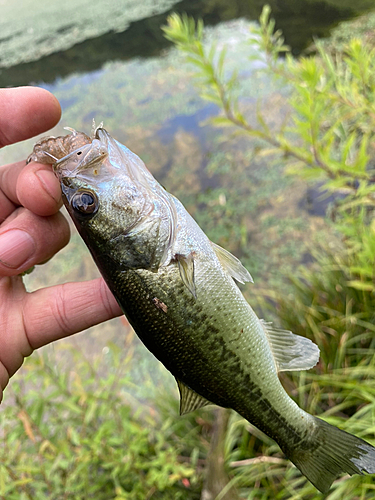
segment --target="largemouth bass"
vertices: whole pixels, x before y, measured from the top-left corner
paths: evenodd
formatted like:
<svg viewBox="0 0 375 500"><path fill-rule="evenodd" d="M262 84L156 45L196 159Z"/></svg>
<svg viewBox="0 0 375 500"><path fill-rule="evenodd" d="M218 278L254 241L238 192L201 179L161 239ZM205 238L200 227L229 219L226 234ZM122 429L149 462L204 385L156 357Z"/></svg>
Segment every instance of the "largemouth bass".
<svg viewBox="0 0 375 500"><path fill-rule="evenodd" d="M303 411L288 395L279 381L278 371L310 369L318 362L319 350L310 340L273 327L257 317L234 281L251 281L251 276L238 259L209 240L181 203L158 183L137 156L110 136L100 125L90 136L70 129L71 135L41 139L28 159L51 164L60 181L64 204L91 253L99 269L135 331L146 346L176 378L181 397L180 410L183 414L210 403L231 408L275 440L286 455L320 491L326 492L336 477L343 472L351 474L375 473L375 448L364 441L333 426Z"/></svg>

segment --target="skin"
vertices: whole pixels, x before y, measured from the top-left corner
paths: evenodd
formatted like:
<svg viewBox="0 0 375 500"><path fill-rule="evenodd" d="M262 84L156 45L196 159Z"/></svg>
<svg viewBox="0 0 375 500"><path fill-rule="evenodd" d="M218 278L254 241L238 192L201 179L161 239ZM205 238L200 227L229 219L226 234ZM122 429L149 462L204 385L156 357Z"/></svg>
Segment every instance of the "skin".
<svg viewBox="0 0 375 500"><path fill-rule="evenodd" d="M24 359L36 349L55 341L122 314L118 305L102 278L85 282L68 283L41 289L31 293L26 292L20 273L34 265L44 263L69 242L69 225L59 210L62 205L59 183L49 166L32 162L27 166L24 160L13 164L0 166L0 401L11 376L21 367ZM30 87L0 90L0 148L26 139L47 131L60 120L61 108L56 98L46 90Z"/></svg>

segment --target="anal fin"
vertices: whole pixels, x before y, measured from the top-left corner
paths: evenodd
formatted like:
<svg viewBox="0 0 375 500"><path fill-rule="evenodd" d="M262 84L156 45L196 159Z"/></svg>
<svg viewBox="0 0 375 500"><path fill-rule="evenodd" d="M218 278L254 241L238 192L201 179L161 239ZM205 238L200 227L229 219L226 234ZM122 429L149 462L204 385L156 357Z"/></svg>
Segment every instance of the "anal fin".
<svg viewBox="0 0 375 500"><path fill-rule="evenodd" d="M289 331L275 328L270 323L260 320L270 345L275 361L278 372L285 371L297 371L310 369L316 365L319 360L319 347L307 338L296 335Z"/></svg>
<svg viewBox="0 0 375 500"><path fill-rule="evenodd" d="M180 394L180 415L183 415L205 406L211 404L209 401L191 389L182 382L176 378L176 382L177 382Z"/></svg>

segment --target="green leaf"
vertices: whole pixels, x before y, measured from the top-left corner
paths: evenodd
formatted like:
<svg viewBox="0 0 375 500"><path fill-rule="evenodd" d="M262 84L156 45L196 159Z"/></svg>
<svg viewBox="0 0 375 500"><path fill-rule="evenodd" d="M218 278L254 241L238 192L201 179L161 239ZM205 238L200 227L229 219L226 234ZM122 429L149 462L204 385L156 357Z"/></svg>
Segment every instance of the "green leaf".
<svg viewBox="0 0 375 500"><path fill-rule="evenodd" d="M351 281L347 281L347 285L354 288L358 290L369 291L371 292L374 291L375 287L372 283L367 282L363 282L359 280L349 280Z"/></svg>
<svg viewBox="0 0 375 500"><path fill-rule="evenodd" d="M222 101L220 97L216 94L207 92L202 92L201 95L202 98L206 100L214 103L221 107L222 103Z"/></svg>
<svg viewBox="0 0 375 500"><path fill-rule="evenodd" d="M224 116L218 116L216 117L210 118L210 123L217 126L232 126L233 128L234 124L233 121Z"/></svg>
<svg viewBox="0 0 375 500"><path fill-rule="evenodd" d="M225 46L221 51L219 55L218 64L217 62L218 75L220 79L222 79L224 75L224 64L227 50Z"/></svg>

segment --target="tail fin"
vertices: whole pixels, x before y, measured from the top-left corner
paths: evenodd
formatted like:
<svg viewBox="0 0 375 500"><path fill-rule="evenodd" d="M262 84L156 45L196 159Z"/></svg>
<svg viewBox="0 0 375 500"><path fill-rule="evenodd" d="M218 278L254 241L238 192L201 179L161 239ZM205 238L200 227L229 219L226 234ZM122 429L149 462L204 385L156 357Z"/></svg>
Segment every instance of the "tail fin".
<svg viewBox="0 0 375 500"><path fill-rule="evenodd" d="M317 427L314 437L314 446L306 448L297 448L293 450L289 449L287 453L288 457L300 470L315 487L323 493L328 491L332 483L340 473L346 472L351 475L356 474L375 473L375 448L363 440L358 438L327 423L320 419L315 417L315 423Z"/></svg>

